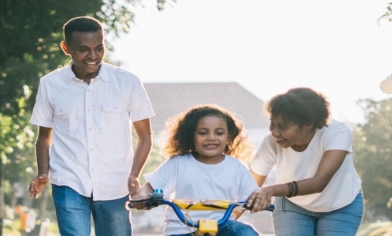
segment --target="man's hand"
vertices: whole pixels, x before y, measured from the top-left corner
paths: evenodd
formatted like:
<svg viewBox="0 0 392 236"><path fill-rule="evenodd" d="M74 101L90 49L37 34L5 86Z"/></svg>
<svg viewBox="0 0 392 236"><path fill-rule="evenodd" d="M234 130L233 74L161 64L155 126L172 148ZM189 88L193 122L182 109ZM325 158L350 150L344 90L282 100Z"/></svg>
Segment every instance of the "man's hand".
<svg viewBox="0 0 392 236"><path fill-rule="evenodd" d="M43 175L39 175L32 180L30 184L30 186L28 190L28 196L31 197L38 198L38 194L44 190L47 184L48 180L48 175L46 174L41 174Z"/></svg>
<svg viewBox="0 0 392 236"><path fill-rule="evenodd" d="M128 179L128 185L129 195L131 196L135 195L137 191L140 187L138 178L134 176L130 175Z"/></svg>

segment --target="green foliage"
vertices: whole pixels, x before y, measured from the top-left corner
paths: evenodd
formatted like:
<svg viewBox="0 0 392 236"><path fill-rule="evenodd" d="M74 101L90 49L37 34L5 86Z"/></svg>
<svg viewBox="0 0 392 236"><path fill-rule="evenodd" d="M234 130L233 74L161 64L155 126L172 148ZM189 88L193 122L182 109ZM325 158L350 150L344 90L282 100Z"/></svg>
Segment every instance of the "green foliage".
<svg viewBox="0 0 392 236"><path fill-rule="evenodd" d="M103 0L78 1L78 0L59 1L55 0L39 0L34 2L27 0L22 0L18 1L3 1L2 5L0 23L0 31L2 36L0 39L0 82L1 87L0 94L0 112L4 114L13 114L17 113L18 107L16 103L18 98L23 94L22 88L26 84L33 93L34 98L38 87L39 78L56 68L65 65L69 60L61 51L59 44L63 38L62 31L63 24L72 17L87 15L95 17L106 23L110 23L110 25L106 25L106 30L115 33L128 31L130 22L133 20L133 16L126 7L128 2L134 2L130 0L124 1L123 5L110 1L110 5L106 6ZM116 12L117 8L122 8L121 15L106 15L107 13ZM30 99L28 103L27 109L31 109L35 99Z"/></svg>
<svg viewBox="0 0 392 236"><path fill-rule="evenodd" d="M0 161L1 173L7 181L3 183L3 191L9 195L6 195L6 199L12 199L12 188L5 188L5 186L12 186L12 183L17 182L26 182L27 178L31 178L32 167L31 169L34 158L33 148L34 134L33 129L28 122L31 113L26 110L27 101L31 93L27 86L23 86L23 96L16 99L17 110L18 114L9 115L0 113L0 134L1 138Z"/></svg>
<svg viewBox="0 0 392 236"><path fill-rule="evenodd" d="M154 170L166 160L162 153L161 148L156 145L154 145L150 154L142 171L140 180L140 184L142 185L146 183L146 181L143 176L145 174L153 172Z"/></svg>
<svg viewBox="0 0 392 236"><path fill-rule="evenodd" d="M375 215L384 215L392 217L392 210L388 209L387 205L392 195L392 106L392 99L388 99L379 102L371 100L366 100L358 101L365 114L366 123L357 126L353 132L354 160L359 174L362 180L366 206L367 211Z"/></svg>
<svg viewBox="0 0 392 236"><path fill-rule="evenodd" d="M4 179L0 186L11 186L13 182L23 182L28 183L36 172L34 153L34 144L36 127L32 127L29 122L39 83L40 78L51 71L68 63L70 59L61 52L60 43L63 38L62 31L63 24L72 17L87 15L97 18L102 22L107 33L118 35L122 32L129 32L134 16L131 10L133 5L141 4L141 0L90 0L86 1L72 0L63 1L53 0L21 0L15 1L1 0L0 8L0 129L1 138L0 143L0 180ZM157 9L162 9L166 0L157 0ZM5 200L12 198L12 192L5 192Z"/></svg>
<svg viewBox="0 0 392 236"><path fill-rule="evenodd" d="M379 17L378 21L382 20L386 20L390 22L392 22L392 2L390 2L386 7L387 11L381 16Z"/></svg>

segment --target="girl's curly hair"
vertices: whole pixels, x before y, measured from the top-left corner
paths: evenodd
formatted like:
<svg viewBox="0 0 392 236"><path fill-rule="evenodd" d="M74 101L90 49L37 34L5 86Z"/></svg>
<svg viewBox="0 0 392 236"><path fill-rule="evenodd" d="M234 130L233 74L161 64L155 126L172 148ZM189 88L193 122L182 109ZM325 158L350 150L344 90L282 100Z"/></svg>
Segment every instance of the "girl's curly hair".
<svg viewBox="0 0 392 236"><path fill-rule="evenodd" d="M265 107L267 112L273 117L280 115L282 115L284 120L288 122L292 121L297 124L301 127L305 125L312 125L316 128L321 128L328 125L330 117L330 105L326 98L323 94L317 92L309 88L294 88L289 90L285 93L277 95L268 102Z"/></svg>
<svg viewBox="0 0 392 236"><path fill-rule="evenodd" d="M224 152L226 154L241 159L245 160L251 157L253 153L253 145L249 140L240 120L227 110L216 105L209 104L205 105L200 105L193 107L187 111L181 113L167 121L165 131L169 139L163 149L165 156L171 157L175 155L181 155L196 152L194 142L194 136L196 128L200 119L207 116L215 116L224 119L227 125L229 138L229 144L225 147Z"/></svg>

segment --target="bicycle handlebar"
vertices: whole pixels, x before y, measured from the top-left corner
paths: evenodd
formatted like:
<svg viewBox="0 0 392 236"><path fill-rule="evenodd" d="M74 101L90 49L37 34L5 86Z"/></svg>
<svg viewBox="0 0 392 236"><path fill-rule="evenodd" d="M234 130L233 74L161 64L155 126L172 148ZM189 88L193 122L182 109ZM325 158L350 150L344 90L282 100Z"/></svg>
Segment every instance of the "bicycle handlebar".
<svg viewBox="0 0 392 236"><path fill-rule="evenodd" d="M148 195L151 197L147 199L130 200L126 202L125 207L128 211L132 209L132 203L140 203L145 202L146 207L156 207L160 205L169 205L174 211L180 221L190 226L198 228L200 224L191 221L187 219L181 211L181 209L188 210L219 210L226 209L226 210L222 218L217 222L218 226L219 226L227 221L235 207L241 206L247 209L251 209L252 208L247 206L246 202L233 202L218 200L207 200L195 201L176 199L171 199L167 200L163 198L163 191L160 189L155 189L153 193ZM275 206L271 204L271 205L264 210L270 211L274 211Z"/></svg>

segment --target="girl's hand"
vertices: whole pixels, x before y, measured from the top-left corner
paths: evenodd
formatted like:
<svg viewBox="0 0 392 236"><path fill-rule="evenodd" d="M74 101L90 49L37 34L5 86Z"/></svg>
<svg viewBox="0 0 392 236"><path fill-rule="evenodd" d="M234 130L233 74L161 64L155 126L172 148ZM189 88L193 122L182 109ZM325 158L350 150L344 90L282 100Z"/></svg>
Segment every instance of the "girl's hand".
<svg viewBox="0 0 392 236"><path fill-rule="evenodd" d="M132 202L132 207L133 209L144 210L150 210L151 208L152 207L147 207L146 205L146 201L139 201L141 202L136 201L134 202ZM141 195L136 195L132 197L132 200L140 200L147 199L151 198L149 196Z"/></svg>
<svg viewBox="0 0 392 236"><path fill-rule="evenodd" d="M256 212L261 211L267 208L271 205L271 199L273 192L272 194L271 188L267 187L261 187L253 192L248 198L248 205L252 207L251 212L251 213L255 213Z"/></svg>
<svg viewBox="0 0 392 236"><path fill-rule="evenodd" d="M43 175L39 175L33 179L28 190L28 196L31 197L38 198L38 194L44 190L47 184L48 180L48 175L46 174L41 174Z"/></svg>

